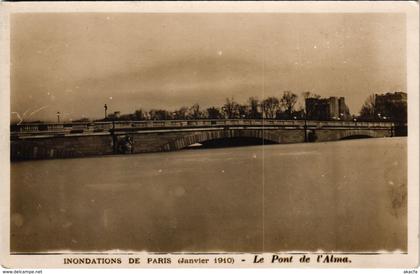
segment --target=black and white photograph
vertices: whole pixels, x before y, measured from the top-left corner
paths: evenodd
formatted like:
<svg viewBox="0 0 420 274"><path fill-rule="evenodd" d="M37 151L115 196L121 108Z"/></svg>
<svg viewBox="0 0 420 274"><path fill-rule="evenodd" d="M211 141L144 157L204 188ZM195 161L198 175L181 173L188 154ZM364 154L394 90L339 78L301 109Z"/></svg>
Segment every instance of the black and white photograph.
<svg viewBox="0 0 420 274"><path fill-rule="evenodd" d="M205 262L191 259L194 254L214 254L209 263L247 265L263 262L273 267L298 261L302 254L312 254L311 262L351 267L352 255L411 255L410 242L418 245L417 231L414 241L409 235L409 150L418 147L418 135L409 147L410 134L419 134L409 110L418 114L418 109L409 108L410 100L418 100L418 89L410 92L409 63L409 28L407 12L281 12L267 8L263 11L183 12L181 8L171 12L101 10L49 12L27 10L9 13L9 53L10 109L6 123L10 169L9 214L8 232L10 256L65 254L61 265L102 264L88 254L112 254L108 264L121 264L118 254L149 254L137 266L166 264L211 266ZM411 183L418 185L418 173ZM417 2L413 7L418 20ZM172 260L164 255L179 255ZM123 264L136 261L130 257ZM245 254L239 259L230 255Z"/></svg>

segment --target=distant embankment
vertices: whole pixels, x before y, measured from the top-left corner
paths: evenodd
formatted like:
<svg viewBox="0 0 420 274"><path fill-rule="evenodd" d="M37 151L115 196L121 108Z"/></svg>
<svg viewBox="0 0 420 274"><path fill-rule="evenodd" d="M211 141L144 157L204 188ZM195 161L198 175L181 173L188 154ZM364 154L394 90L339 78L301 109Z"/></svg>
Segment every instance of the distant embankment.
<svg viewBox="0 0 420 274"><path fill-rule="evenodd" d="M141 121L81 123L59 124L24 124L11 126L11 160L20 160L80 157L103 155L171 151L182 149L196 143L204 143L216 140L236 138L258 139L268 143L285 144L289 143L334 141L344 139L390 137L395 136L395 125L390 122L363 122L329 121L279 120L247 120L233 119L231 120L199 120Z"/></svg>

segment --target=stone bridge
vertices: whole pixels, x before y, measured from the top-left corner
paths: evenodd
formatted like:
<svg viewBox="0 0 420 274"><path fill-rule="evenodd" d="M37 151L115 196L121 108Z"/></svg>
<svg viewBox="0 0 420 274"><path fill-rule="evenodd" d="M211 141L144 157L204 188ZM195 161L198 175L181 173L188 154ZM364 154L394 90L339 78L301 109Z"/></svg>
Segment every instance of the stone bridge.
<svg viewBox="0 0 420 274"><path fill-rule="evenodd" d="M237 119L233 120L199 120L143 121L79 123L57 124L24 124L11 126L11 159L13 160L78 157L126 153L158 152L179 150L197 143L204 144L211 141L238 138L243 138L259 140L263 143L276 143L281 144L307 142L317 142L334 141L353 138L367 138L390 137L394 136L394 124L390 122L365 122L331 121L279 120L243 120Z"/></svg>

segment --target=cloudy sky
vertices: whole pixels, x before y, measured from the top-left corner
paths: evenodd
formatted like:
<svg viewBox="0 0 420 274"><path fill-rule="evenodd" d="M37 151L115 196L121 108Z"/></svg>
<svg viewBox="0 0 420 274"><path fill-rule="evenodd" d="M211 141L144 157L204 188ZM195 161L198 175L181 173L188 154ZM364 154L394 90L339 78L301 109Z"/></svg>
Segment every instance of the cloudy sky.
<svg viewBox="0 0 420 274"><path fill-rule="evenodd" d="M12 121L25 114L25 120L55 120L56 112L61 111L63 120L76 119L81 117L102 118L104 104L109 105L109 112L118 111L129 113L137 109L165 108L170 110L198 103L203 107L223 104L226 97L231 97L240 102L245 102L250 95L262 98L269 96L280 96L286 89L298 94L309 91L325 96L344 96L352 113L357 113L367 96L372 93L406 90L405 17L401 14L173 14L156 14L70 13L66 14L25 14L13 15L11 21L11 101Z"/></svg>

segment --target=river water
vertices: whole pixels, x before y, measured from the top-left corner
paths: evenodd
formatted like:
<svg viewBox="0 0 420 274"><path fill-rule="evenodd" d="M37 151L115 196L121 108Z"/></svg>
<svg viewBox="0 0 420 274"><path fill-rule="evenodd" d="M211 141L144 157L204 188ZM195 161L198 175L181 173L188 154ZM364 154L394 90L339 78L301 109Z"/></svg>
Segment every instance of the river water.
<svg viewBox="0 0 420 274"><path fill-rule="evenodd" d="M36 252L61 250L88 251L112 249L161 252L178 251L234 251L251 252L268 251L348 251L407 250L407 181L406 138L384 138L352 140L335 142L241 147L179 151L175 152L57 160L19 162L11 164L11 249L15 252Z"/></svg>

